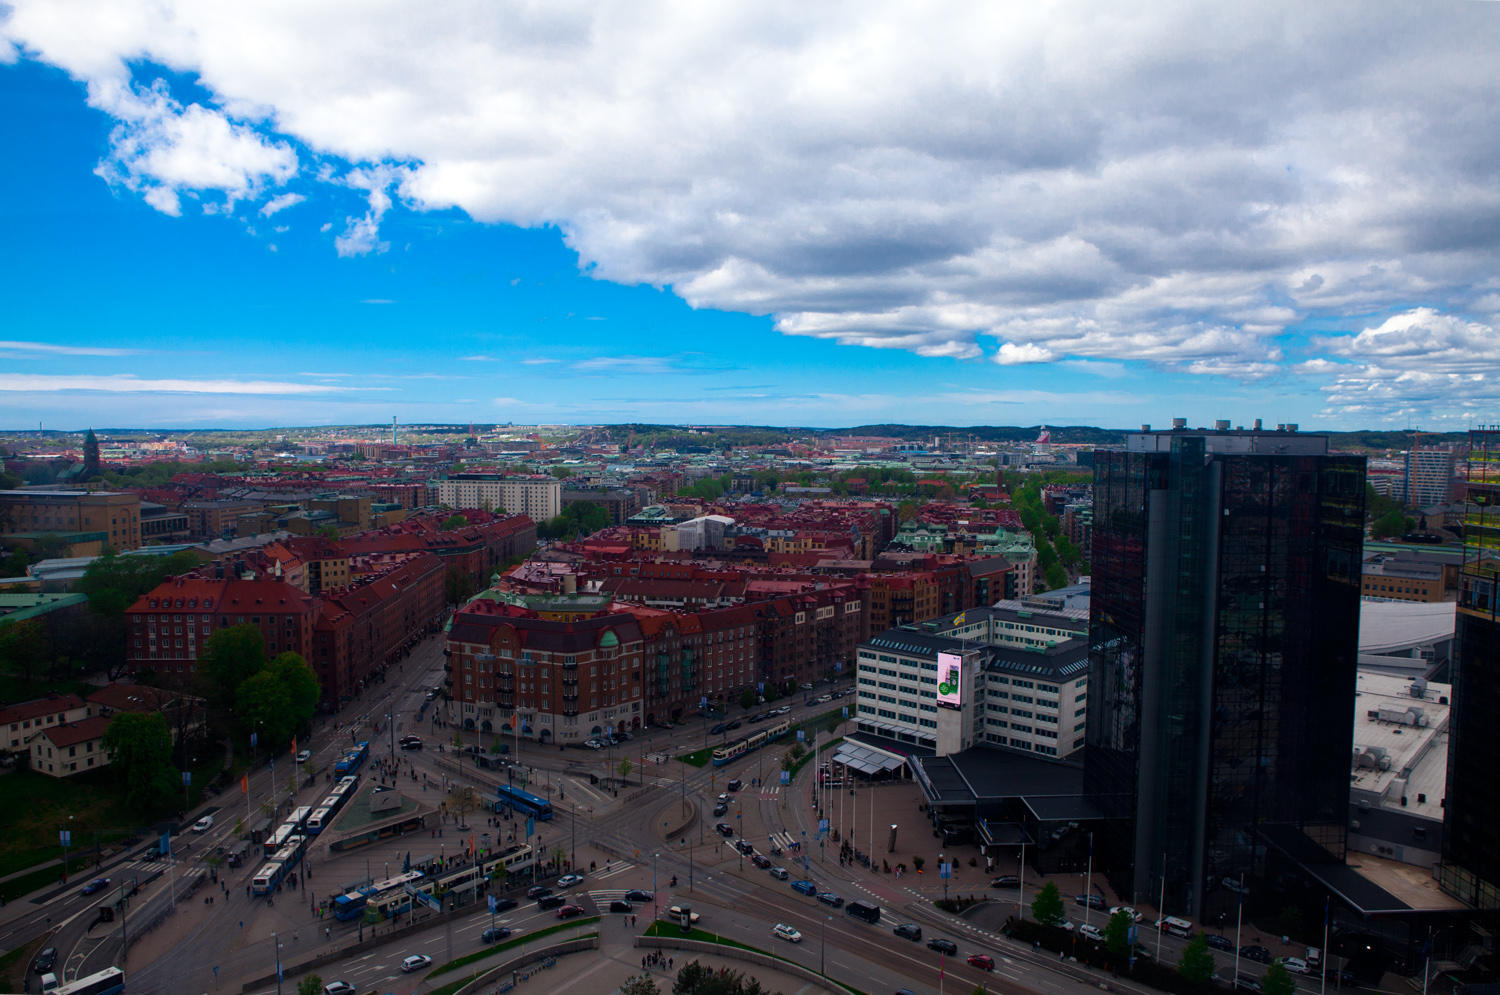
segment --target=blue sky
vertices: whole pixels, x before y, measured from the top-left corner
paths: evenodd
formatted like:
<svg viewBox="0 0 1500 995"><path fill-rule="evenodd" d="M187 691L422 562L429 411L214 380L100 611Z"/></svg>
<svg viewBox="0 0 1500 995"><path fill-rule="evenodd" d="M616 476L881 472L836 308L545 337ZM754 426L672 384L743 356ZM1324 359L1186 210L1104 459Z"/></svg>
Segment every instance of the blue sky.
<svg viewBox="0 0 1500 995"><path fill-rule="evenodd" d="M20 3L0 27L0 142L0 267L0 427L249 427L341 423L654 421L833 426L871 423L1132 425L1171 418L1294 421L1310 427L1458 427L1500 404L1494 110L1481 98L1497 80L1481 32L1389 20L1370 32L1406 41L1395 66L1417 73L1441 60L1472 66L1406 93L1337 82L1368 55L1334 25L1275 10L1260 24L1197 24L1236 50L1165 80L1160 42L1190 28L1135 10L1110 82L1073 63L1044 69L1053 87L1018 93L1005 77L975 88L931 70L935 50L986 63L942 32L893 51L883 40L903 15L883 8L851 27L783 11L785 32L758 39L733 18L657 31L600 14L475 28L458 7L404 26L366 26L299 58L297 43L320 37L318 23L197 23L192 7L157 22L149 4L82 37L50 3ZM1234 72L1263 58L1278 32L1301 38L1305 51L1276 51L1290 79L1278 95ZM991 28L1022 56L1057 44L1060 25L1018 15ZM1425 110L1466 130L1409 126L1373 154L1355 124ZM748 60L761 44L790 55L772 86ZM867 61L884 82L905 65L904 90L859 91ZM1120 105L1151 95L1155 116L1096 105L1118 89ZM364 67L372 50L390 56L377 77ZM1085 33L1068 39L1082 53L1103 37Z"/></svg>

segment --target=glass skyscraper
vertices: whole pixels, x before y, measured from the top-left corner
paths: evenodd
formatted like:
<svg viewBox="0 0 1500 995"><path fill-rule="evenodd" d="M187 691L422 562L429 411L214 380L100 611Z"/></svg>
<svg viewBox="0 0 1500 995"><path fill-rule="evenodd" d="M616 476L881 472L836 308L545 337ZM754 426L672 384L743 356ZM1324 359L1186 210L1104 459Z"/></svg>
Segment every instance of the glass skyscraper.
<svg viewBox="0 0 1500 995"><path fill-rule="evenodd" d="M1096 851L1116 891L1128 901L1158 903L1165 878L1166 910L1207 919L1233 906L1265 874L1271 847L1302 862L1342 861L1346 843L1364 520L1365 458L1328 455L1326 437L1298 434L1293 425L1276 431L1190 430L1179 425L1171 431L1130 433L1124 449L1095 451L1090 691L1085 753L1085 792L1110 820Z"/></svg>
<svg viewBox="0 0 1500 995"><path fill-rule="evenodd" d="M1500 764L1500 600L1497 596L1497 570L1500 566L1500 425L1471 431L1464 527L1465 558L1461 574L1453 674L1453 707L1451 712L1441 885L1446 890L1480 909L1500 909L1500 791L1495 790Z"/></svg>

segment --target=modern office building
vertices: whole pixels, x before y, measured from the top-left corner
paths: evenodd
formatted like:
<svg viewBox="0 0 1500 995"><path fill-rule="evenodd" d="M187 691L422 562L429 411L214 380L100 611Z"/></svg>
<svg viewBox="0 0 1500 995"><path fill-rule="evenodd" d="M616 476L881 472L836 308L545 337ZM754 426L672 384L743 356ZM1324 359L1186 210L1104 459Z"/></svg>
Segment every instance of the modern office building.
<svg viewBox="0 0 1500 995"><path fill-rule="evenodd" d="M1403 454L1401 486L1401 498L1409 507L1422 508L1449 502L1452 490L1455 460L1453 449L1448 446L1417 446Z"/></svg>
<svg viewBox="0 0 1500 995"><path fill-rule="evenodd" d="M1454 703L1451 714L1446 803L1440 882L1445 890L1471 905L1488 910L1500 908L1500 794L1495 791L1496 770L1500 770L1500 614L1500 601L1497 597L1497 570L1500 566L1500 425L1471 431L1467 476L1467 506L1464 523L1465 560L1461 572L1452 685Z"/></svg>
<svg viewBox="0 0 1500 995"><path fill-rule="evenodd" d="M1096 842L1096 855L1123 900L1157 903L1162 893L1173 914L1205 918L1235 906L1242 878L1246 888L1265 876L1273 854L1303 864L1342 862L1347 844L1350 751L1359 625L1365 458L1328 455L1326 437L1299 434L1293 424L1274 430L1187 429L1179 418L1171 431L1128 433L1123 450L1095 450L1090 659L1084 791L1112 825Z"/></svg>

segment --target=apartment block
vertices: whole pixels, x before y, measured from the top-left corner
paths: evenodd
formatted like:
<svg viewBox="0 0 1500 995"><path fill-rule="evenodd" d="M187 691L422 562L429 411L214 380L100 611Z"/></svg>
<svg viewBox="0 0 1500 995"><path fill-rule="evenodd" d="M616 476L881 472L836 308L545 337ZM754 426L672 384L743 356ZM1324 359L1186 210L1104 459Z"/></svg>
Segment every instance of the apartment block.
<svg viewBox="0 0 1500 995"><path fill-rule="evenodd" d="M473 508L496 512L503 510L510 513L528 515L533 521L544 522L558 516L562 510L562 482L551 477L503 476L487 474L458 474L438 482L437 499L440 504L456 509Z"/></svg>
<svg viewBox="0 0 1500 995"><path fill-rule="evenodd" d="M141 500L138 494L121 492L69 490L21 490L0 491L0 529L5 533L103 533L108 546L120 551L138 549L141 545Z"/></svg>

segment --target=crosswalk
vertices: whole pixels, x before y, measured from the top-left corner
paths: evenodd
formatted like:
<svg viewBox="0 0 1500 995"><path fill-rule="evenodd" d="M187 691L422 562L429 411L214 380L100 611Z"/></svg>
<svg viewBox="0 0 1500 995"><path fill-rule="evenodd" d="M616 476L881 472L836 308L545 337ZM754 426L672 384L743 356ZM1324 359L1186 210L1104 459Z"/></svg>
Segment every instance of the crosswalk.
<svg viewBox="0 0 1500 995"><path fill-rule="evenodd" d="M781 795L781 785L776 785L760 789L759 796L762 800L775 800Z"/></svg>

